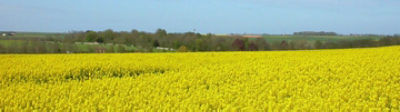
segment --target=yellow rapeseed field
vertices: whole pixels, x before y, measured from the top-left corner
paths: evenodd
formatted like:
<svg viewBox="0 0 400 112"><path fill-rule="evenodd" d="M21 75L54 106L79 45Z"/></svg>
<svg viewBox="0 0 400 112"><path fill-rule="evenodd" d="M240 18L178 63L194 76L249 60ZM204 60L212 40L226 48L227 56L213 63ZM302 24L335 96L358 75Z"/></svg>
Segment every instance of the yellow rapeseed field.
<svg viewBox="0 0 400 112"><path fill-rule="evenodd" d="M400 111L400 46L378 48L334 50L306 51L277 51L255 52L215 52L193 53L142 53L120 54L18 54L0 55L0 110L5 112L16 111L163 111L281 111Z"/></svg>

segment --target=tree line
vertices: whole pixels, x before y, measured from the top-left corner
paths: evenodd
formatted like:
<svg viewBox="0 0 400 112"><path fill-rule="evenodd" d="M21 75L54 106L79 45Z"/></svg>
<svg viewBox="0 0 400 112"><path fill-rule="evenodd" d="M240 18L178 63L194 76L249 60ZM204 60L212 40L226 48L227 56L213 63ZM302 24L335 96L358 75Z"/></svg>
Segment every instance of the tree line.
<svg viewBox="0 0 400 112"><path fill-rule="evenodd" d="M4 38L0 38L0 41L9 41L7 45L4 44L0 44L0 53L78 53L113 52L117 53L130 52L185 52L190 51L194 52L201 51L258 51L281 50L296 50L319 49L357 48L368 47L373 47L395 45L400 45L400 36L394 35L383 36L378 39L345 39L337 41L307 40L291 40L290 38L277 41L269 41L265 38L248 38L237 35L225 35L203 34L193 32L179 33L169 33L163 29L159 29L154 33L146 32L135 30L129 32L125 31L115 31L111 30L99 31L87 31L73 32L65 34L64 38L55 38L50 36L46 38L20 38L13 41L12 37ZM296 33L293 35L338 35L333 32L301 32L300 33Z"/></svg>

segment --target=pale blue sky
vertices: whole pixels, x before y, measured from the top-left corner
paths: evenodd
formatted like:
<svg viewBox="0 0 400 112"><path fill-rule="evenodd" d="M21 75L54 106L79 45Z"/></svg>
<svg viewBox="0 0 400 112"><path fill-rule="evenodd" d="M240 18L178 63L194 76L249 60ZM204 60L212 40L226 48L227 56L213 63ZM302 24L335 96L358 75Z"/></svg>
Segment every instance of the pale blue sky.
<svg viewBox="0 0 400 112"><path fill-rule="evenodd" d="M159 28L165 29L169 32L183 32L196 30L201 33L215 33L219 34L228 33L259 33L282 34L290 34L297 31L332 31L344 34L354 33L363 34L367 33L382 34L396 34L400 33L400 0L0 0L0 30L51 32L66 32L74 30L100 30L109 29L129 31L133 29L152 32Z"/></svg>

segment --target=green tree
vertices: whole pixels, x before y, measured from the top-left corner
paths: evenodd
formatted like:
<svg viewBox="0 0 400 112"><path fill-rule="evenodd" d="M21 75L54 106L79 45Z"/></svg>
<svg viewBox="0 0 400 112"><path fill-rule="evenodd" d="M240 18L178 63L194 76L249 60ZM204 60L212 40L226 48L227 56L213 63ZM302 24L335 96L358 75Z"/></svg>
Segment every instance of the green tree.
<svg viewBox="0 0 400 112"><path fill-rule="evenodd" d="M280 44L280 49L283 50L288 50L289 48L289 46L286 40L283 40Z"/></svg>
<svg viewBox="0 0 400 112"><path fill-rule="evenodd" d="M314 47L317 49L322 49L323 43L319 40L318 40L314 43Z"/></svg>
<svg viewBox="0 0 400 112"><path fill-rule="evenodd" d="M242 40L238 38L236 39L235 40L232 44L233 49L235 50L244 51L245 49L245 42Z"/></svg>
<svg viewBox="0 0 400 112"><path fill-rule="evenodd" d="M155 47L155 48L160 46L160 42L159 44L158 40L155 40L153 43L153 47Z"/></svg>
<svg viewBox="0 0 400 112"><path fill-rule="evenodd" d="M6 51L5 47L1 44L0 45L0 53L5 53Z"/></svg>
<svg viewBox="0 0 400 112"><path fill-rule="evenodd" d="M117 50L120 54L121 53L125 52L125 46L121 45L117 45L116 48L117 46Z"/></svg>
<svg viewBox="0 0 400 112"><path fill-rule="evenodd" d="M258 38L255 40L255 44L260 47L257 48L260 48L258 49L262 51L265 50L270 50L271 48L271 47L267 41L263 38Z"/></svg>
<svg viewBox="0 0 400 112"><path fill-rule="evenodd" d="M106 30L104 32L104 41L109 43L113 43L113 41L115 37L114 31L110 29Z"/></svg>
<svg viewBox="0 0 400 112"><path fill-rule="evenodd" d="M96 32L92 31L87 31L86 34L86 41L91 42L93 42L97 40L98 36Z"/></svg>
<svg viewBox="0 0 400 112"><path fill-rule="evenodd" d="M253 51L257 51L259 48L255 43L251 42L248 47L248 50Z"/></svg>
<svg viewBox="0 0 400 112"><path fill-rule="evenodd" d="M159 38L163 38L167 36L167 31L163 29L157 29L156 33L155 34L156 38L159 37Z"/></svg>

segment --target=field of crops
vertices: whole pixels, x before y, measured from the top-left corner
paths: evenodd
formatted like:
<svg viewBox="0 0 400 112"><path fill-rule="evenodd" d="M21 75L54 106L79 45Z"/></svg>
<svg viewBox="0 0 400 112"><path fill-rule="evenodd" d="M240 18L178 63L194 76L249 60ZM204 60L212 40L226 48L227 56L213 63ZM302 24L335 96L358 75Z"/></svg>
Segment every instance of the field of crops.
<svg viewBox="0 0 400 112"><path fill-rule="evenodd" d="M302 40L306 40L310 42L313 42L319 40L319 41L330 42L334 42L343 41L348 40L346 41L353 40L362 40L364 39L377 40L381 39L384 36L327 36L309 35L264 35L266 36L262 36L269 42L280 42L284 40L289 41Z"/></svg>
<svg viewBox="0 0 400 112"><path fill-rule="evenodd" d="M400 111L400 47L385 47L381 48L334 50L308 51L278 51L256 52L215 52L193 53L145 53L123 54L70 54L0 55L0 111L47 111L51 110L60 111L106 111L157 110L166 111L171 110L192 111L201 110L205 111L218 110L236 111L240 110L247 111L283 111L291 110L314 111L396 111Z"/></svg>

